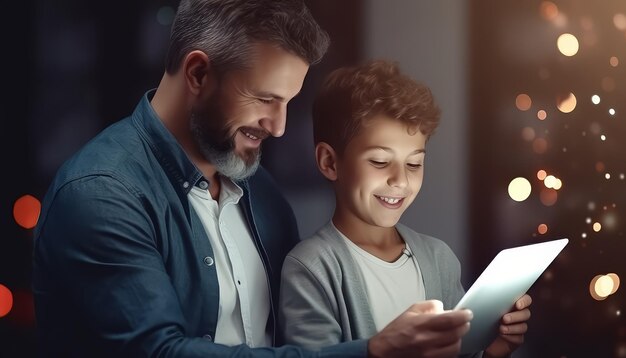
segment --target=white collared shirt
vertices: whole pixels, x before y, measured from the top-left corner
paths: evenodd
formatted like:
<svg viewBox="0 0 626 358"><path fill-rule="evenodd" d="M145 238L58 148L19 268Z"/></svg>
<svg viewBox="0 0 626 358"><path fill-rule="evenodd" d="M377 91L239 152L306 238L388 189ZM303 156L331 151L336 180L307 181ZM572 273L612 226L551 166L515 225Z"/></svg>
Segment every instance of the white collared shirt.
<svg viewBox="0 0 626 358"><path fill-rule="evenodd" d="M222 177L219 203L211 198L207 184L199 184L206 189L194 186L188 195L189 200L203 224L213 250L219 285L219 308L218 319L214 342L231 346L241 344L245 344L251 347L271 346L272 342L270 333L266 331L270 308L269 287L265 269L242 211L239 205L239 201L243 195L243 190L229 179Z"/></svg>

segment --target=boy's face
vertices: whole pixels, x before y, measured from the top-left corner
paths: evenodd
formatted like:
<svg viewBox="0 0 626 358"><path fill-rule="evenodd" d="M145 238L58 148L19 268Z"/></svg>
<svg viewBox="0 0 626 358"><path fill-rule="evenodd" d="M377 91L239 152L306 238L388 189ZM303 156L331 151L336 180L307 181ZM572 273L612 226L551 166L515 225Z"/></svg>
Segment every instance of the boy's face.
<svg viewBox="0 0 626 358"><path fill-rule="evenodd" d="M426 136L419 131L409 135L407 125L400 121L381 115L372 118L347 145L342 155L338 157L336 162L337 178L334 184L337 195L337 203L336 214L346 220L355 223L359 222L380 227L391 227L396 224L405 210L413 201L422 186Z"/></svg>

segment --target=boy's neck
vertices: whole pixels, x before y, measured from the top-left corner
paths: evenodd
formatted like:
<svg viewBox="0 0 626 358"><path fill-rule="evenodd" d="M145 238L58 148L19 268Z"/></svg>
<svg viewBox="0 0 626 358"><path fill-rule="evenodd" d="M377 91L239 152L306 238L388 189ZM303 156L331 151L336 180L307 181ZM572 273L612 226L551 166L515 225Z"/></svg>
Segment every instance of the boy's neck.
<svg viewBox="0 0 626 358"><path fill-rule="evenodd" d="M364 223L355 218L352 220L340 217L336 212L332 220L336 228L351 241L364 250L373 255L387 262L395 262L402 254L405 244L395 227L381 227Z"/></svg>

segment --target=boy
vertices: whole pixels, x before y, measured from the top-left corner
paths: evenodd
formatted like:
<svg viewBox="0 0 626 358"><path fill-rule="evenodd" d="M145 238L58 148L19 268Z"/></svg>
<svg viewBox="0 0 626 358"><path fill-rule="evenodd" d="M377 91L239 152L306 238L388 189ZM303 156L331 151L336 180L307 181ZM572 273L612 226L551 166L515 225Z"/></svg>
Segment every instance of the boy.
<svg viewBox="0 0 626 358"><path fill-rule="evenodd" d="M428 300L431 306L424 314L424 333L415 338L424 340L423 354L438 356L455 355L459 351L450 348L445 338L455 332L439 332L430 321L455 305L464 293L460 280L460 264L451 249L442 241L416 232L398 223L402 214L415 198L422 185L425 144L439 123L440 112L428 88L401 74L395 64L383 61L373 61L357 67L338 69L329 75L315 101L313 110L315 153L319 170L333 185L337 204L332 220L311 238L300 243L288 254L283 267L279 312L280 328L286 342L314 349L338 342L370 337L382 329L397 316L417 302ZM485 351L484 357L502 357L508 355L523 342L531 299L526 295L519 300L512 311L503 317L499 336Z"/></svg>

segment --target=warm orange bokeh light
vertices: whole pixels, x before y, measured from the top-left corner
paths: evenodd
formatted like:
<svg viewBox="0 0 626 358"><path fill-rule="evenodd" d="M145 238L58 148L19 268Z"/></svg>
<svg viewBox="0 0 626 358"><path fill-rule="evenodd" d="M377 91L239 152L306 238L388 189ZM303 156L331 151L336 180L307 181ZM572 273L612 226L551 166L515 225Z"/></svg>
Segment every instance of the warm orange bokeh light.
<svg viewBox="0 0 626 358"><path fill-rule="evenodd" d="M18 225L24 228L29 229L33 228L37 223L40 213L41 209L41 205L40 201L36 198L30 195L24 195L15 202L13 210L14 218Z"/></svg>
<svg viewBox="0 0 626 358"><path fill-rule="evenodd" d="M609 61L610 65L613 67L617 67L619 64L619 59L617 57L613 56L612 56Z"/></svg>
<svg viewBox="0 0 626 358"><path fill-rule="evenodd" d="M6 315L11 311L13 304L13 296L10 290L6 287L0 284L0 317L4 317Z"/></svg>
<svg viewBox="0 0 626 358"><path fill-rule="evenodd" d="M545 188L541 190L540 195L540 201L546 206L550 206L554 205L557 201L558 197L557 191L553 189Z"/></svg>
<svg viewBox="0 0 626 358"><path fill-rule="evenodd" d="M546 171L542 169L537 172L537 178L540 180L544 180L546 177L547 176L547 172Z"/></svg>
<svg viewBox="0 0 626 358"><path fill-rule="evenodd" d="M558 8L553 2L549 1L543 1L540 6L540 10L541 16L545 18L547 20L552 20L556 18L558 16L559 12Z"/></svg>
<svg viewBox="0 0 626 358"><path fill-rule="evenodd" d="M521 93L523 94L519 94L516 98L516 106L519 110L524 111L525 111L531 108L532 102L531 98L527 94Z"/></svg>
<svg viewBox="0 0 626 358"><path fill-rule="evenodd" d="M546 234L548 230L548 226L545 224L540 224L537 230L539 234Z"/></svg>
<svg viewBox="0 0 626 358"><path fill-rule="evenodd" d="M539 110L537 113L537 117L538 119L543 121L544 120L547 118L547 114L545 110Z"/></svg>
<svg viewBox="0 0 626 358"><path fill-rule="evenodd" d="M565 113L569 113L573 111L576 107L577 103L577 99L573 93L570 93L566 94L557 96L557 107L561 112Z"/></svg>

